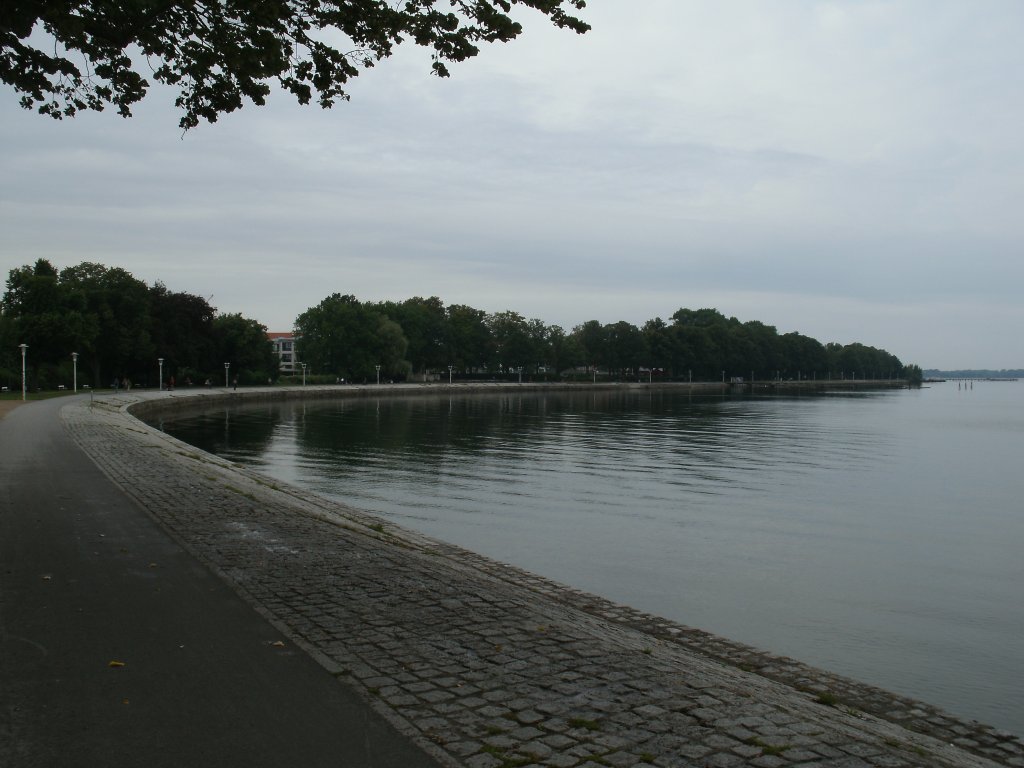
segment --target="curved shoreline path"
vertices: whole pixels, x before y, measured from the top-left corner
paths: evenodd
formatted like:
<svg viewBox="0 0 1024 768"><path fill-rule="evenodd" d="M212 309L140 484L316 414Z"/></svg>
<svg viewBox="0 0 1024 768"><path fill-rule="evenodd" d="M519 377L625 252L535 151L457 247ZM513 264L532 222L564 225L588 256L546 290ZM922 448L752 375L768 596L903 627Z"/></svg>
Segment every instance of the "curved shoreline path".
<svg viewBox="0 0 1024 768"><path fill-rule="evenodd" d="M19 768L25 766L433 766L437 764L368 707L357 693L344 686L239 598L222 580L178 545L144 510L103 474L65 430L59 411L88 413L88 397L33 402L13 410L0 421L0 725L0 767ZM178 496L183 506L204 503Z"/></svg>
<svg viewBox="0 0 1024 768"><path fill-rule="evenodd" d="M0 693L0 765L267 765L412 766L437 763L470 768L638 766L1024 766L1024 749L1017 738L907 699L617 605L429 538L244 470L149 428L127 413L129 405L183 404L201 395L212 403L262 397L329 395L325 392L205 391L192 393L128 393L22 407L0 422L4 496L0 512L0 635L4 683ZM361 755L330 754L332 740L366 749ZM373 387L347 390L354 395L411 390ZM315 745L326 752L283 754Z"/></svg>

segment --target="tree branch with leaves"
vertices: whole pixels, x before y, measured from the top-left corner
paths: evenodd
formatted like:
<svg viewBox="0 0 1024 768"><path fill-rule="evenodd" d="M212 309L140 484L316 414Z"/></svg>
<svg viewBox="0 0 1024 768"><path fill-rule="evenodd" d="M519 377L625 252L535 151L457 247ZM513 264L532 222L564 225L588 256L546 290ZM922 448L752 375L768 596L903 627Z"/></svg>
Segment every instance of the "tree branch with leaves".
<svg viewBox="0 0 1024 768"><path fill-rule="evenodd" d="M246 100L263 106L274 82L304 105L315 99L323 109L349 98L346 85L362 71L391 55L396 46L407 41L432 50L432 74L448 77L448 63L461 62L478 55L481 43L508 42L521 35L522 27L511 15L515 7L526 7L547 16L555 26L584 34L590 26L572 13L584 9L586 0L406 0L397 4L383 0L239 0L166 2L161 0L32 1L8 0L0 5L0 79L21 95L21 106L58 119L113 105L124 118L147 95L151 79L180 89L175 103L182 112L180 126L187 129L243 107Z"/></svg>

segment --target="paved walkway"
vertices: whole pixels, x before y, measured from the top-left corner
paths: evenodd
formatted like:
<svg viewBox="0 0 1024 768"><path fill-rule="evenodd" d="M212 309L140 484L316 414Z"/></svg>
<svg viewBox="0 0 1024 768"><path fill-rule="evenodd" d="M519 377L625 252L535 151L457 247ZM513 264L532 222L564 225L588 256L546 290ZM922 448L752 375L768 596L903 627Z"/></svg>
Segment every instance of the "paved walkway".
<svg viewBox="0 0 1024 768"><path fill-rule="evenodd" d="M951 717L932 708L581 593L265 479L184 445L133 420L122 408L138 398L172 396L127 394L80 402L62 412L69 432L91 457L189 553L215 572L278 630L256 645L261 653L275 653L270 637L307 650L338 682L334 687L360 697L367 713L379 714L446 765L472 768L638 766L949 766L1024 766L1024 748L1014 736ZM97 538L108 527L79 532L79 545L119 562L123 572L145 571L151 558L156 572L193 569L184 553L153 555L132 543L121 553ZM91 601L119 600L116 584L103 584ZM234 635L225 644L253 644L253 635ZM215 665L201 673L216 682L220 675ZM157 631L148 637L151 645L168 640ZM39 564L34 573L54 573L56 567ZM36 591L53 586L52 579L35 584ZM193 620L203 628L208 617L196 615ZM222 624L242 621L233 613ZM399 758L387 765L412 765Z"/></svg>
<svg viewBox="0 0 1024 768"><path fill-rule="evenodd" d="M79 429L95 434L80 417L103 412L88 410L88 399L60 398L22 405L0 419L0 763L2 767L106 768L166 766L433 766L437 764L364 703L364 699L295 647L295 643L250 608L231 588L187 552L129 496L107 478L67 434L59 410L66 406Z"/></svg>

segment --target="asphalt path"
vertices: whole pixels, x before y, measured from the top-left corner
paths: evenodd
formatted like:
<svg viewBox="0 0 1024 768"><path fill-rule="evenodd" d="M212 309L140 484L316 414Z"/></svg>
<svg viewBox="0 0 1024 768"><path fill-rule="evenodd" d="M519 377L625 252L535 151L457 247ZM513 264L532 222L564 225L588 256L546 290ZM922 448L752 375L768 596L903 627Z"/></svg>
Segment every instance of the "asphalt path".
<svg viewBox="0 0 1024 768"><path fill-rule="evenodd" d="M97 766L278 766L409 767L438 765L341 682L280 634L207 568L187 553L95 466L63 429L59 411L69 401L62 398L24 404L0 419L0 764L3 768Z"/></svg>

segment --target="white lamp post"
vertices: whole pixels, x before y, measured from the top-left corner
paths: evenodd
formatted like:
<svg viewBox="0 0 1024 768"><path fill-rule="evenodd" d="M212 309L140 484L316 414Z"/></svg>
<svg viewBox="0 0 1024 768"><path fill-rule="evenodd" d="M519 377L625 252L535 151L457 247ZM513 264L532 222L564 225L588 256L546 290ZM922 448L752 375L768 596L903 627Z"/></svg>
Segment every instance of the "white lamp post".
<svg viewBox="0 0 1024 768"><path fill-rule="evenodd" d="M229 388L229 373L230 363L225 361L224 365L225 373L225 388Z"/></svg>
<svg viewBox="0 0 1024 768"><path fill-rule="evenodd" d="M78 353L76 352L71 353L73 364L73 391L77 394L77 365Z"/></svg>
<svg viewBox="0 0 1024 768"><path fill-rule="evenodd" d="M23 343L19 345L22 353L22 400L26 401L26 353L28 345Z"/></svg>
<svg viewBox="0 0 1024 768"><path fill-rule="evenodd" d="M302 368L302 383L304 387L306 383L306 373L307 363L304 362L300 364Z"/></svg>
<svg viewBox="0 0 1024 768"><path fill-rule="evenodd" d="M381 365L377 364L379 365L375 365L377 381L377 385L381 384L380 383L380 373Z"/></svg>
<svg viewBox="0 0 1024 768"><path fill-rule="evenodd" d="M452 382L452 377L453 365L448 365L449 375L449 383L451 386Z"/></svg>
<svg viewBox="0 0 1024 768"><path fill-rule="evenodd" d="M163 366L164 358L160 357L162 358L158 358L159 372L159 391L163 391Z"/></svg>

